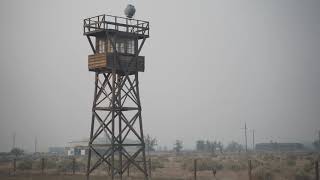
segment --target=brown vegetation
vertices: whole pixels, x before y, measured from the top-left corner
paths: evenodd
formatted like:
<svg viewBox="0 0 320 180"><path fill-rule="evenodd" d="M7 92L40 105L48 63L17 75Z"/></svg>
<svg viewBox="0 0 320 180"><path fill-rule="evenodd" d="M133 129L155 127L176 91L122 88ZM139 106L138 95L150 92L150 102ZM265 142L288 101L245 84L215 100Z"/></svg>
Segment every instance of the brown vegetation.
<svg viewBox="0 0 320 180"><path fill-rule="evenodd" d="M181 154L169 153L155 154L151 155L152 162L151 167L153 180L193 180L194 174L194 159L197 159L197 180L207 180L211 179L224 180L230 180L234 179L241 180L248 180L248 159L250 159L252 164L252 176L253 180L280 180L284 179L297 180L308 180L314 179L315 172L314 167L314 161L319 158L317 154L253 154L246 156L242 154L221 154L213 156L209 153L207 154L201 153ZM71 159L67 157L47 157L45 161L45 167L44 174L41 173L41 158L35 159L21 159L17 160L17 171L15 176L13 176L12 162L8 161L0 163L0 179L7 180L38 180L47 179L64 180L85 179L85 168L86 158L82 157L76 158L75 175L72 174L73 165ZM101 167L92 176L91 180L107 179L108 171L108 167ZM130 171L130 178L125 173L125 179L141 179L141 173L131 166ZM213 169L217 172L215 178L213 174Z"/></svg>

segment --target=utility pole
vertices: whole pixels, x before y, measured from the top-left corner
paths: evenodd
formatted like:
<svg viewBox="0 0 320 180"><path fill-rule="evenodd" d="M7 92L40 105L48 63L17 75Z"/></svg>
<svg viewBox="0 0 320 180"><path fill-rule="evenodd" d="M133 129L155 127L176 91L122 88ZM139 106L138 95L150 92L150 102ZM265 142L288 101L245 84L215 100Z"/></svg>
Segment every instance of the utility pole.
<svg viewBox="0 0 320 180"><path fill-rule="evenodd" d="M35 148L34 152L37 153L37 137L35 137L34 148Z"/></svg>
<svg viewBox="0 0 320 180"><path fill-rule="evenodd" d="M245 150L247 154L247 127L245 122L245 129L244 127L245 133Z"/></svg>
<svg viewBox="0 0 320 180"><path fill-rule="evenodd" d="M13 136L13 140L12 149L14 149L16 147L15 142L16 137L16 133L14 131Z"/></svg>
<svg viewBox="0 0 320 180"><path fill-rule="evenodd" d="M252 132L252 136L253 140L252 138L253 142L252 141L253 148L253 152L255 149L255 130L253 128Z"/></svg>

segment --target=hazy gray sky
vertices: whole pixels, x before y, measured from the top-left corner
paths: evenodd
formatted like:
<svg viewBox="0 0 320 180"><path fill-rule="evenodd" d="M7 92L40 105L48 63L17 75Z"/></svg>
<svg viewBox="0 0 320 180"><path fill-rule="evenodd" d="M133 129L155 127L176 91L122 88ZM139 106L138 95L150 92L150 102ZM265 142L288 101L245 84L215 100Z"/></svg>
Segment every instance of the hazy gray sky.
<svg viewBox="0 0 320 180"><path fill-rule="evenodd" d="M136 18L151 21L151 37L147 41L141 53L146 56L146 71L140 74L140 87L143 110L143 120L145 132L157 137L160 145L172 146L175 139L182 139L187 148L192 148L197 139L221 140L226 143L232 140L244 143L242 127L246 121L249 128L255 128L257 142L274 141L312 141L320 127L320 1L283 0L245 1L234 0L220 1L206 0L201 1L143 0L132 1L120 0L92 0L88 1L40 0L19 1L15 0L1 0L0 5L0 69L0 151L8 151L12 145L12 134L16 132L16 145L33 152L33 140L36 135L41 149L45 151L48 146L61 146L70 141L88 137L89 131L94 81L94 74L87 71L87 55L91 53L89 44L82 34L82 19L101 14L123 15L123 10L129 1L137 7Z"/></svg>

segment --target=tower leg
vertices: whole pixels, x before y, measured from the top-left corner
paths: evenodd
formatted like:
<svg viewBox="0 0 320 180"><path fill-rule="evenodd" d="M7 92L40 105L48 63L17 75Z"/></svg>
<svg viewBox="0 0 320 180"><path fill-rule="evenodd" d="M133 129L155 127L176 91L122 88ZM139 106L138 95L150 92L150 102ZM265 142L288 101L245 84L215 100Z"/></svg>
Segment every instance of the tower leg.
<svg viewBox="0 0 320 180"><path fill-rule="evenodd" d="M111 167L111 179L114 180L115 170L115 153L114 153L117 147L115 147L115 114L116 113L115 110L116 95L115 94L116 89L115 85L116 77L115 71L113 71L112 74L112 90L111 88L112 96L112 100L111 98L112 104L112 110L111 108L112 117L111 122L112 120L112 139L111 143L112 151L112 155L111 160L112 158Z"/></svg>
<svg viewBox="0 0 320 180"><path fill-rule="evenodd" d="M139 92L139 88L138 73L131 75L122 75L114 73L101 73L96 75L95 93L92 111L93 111L90 135L88 156L87 179L89 179L90 173L103 164L107 165L110 169L110 175L112 180L116 178L123 179L123 173L128 169L130 165L136 167L143 175L145 180L148 180L149 178L146 160L144 136L143 131L140 99ZM94 163L92 158L93 154L98 159ZM102 137L107 140L101 141ZM106 136L100 137L105 134Z"/></svg>
<svg viewBox="0 0 320 180"><path fill-rule="evenodd" d="M123 157L122 152L123 154L122 149L122 144L119 144L118 151L119 149L119 169L120 173L119 171L120 180L122 180L123 175L122 172L123 174L122 168L123 170L123 164L122 164L123 159L122 159ZM122 81L122 77L118 75L117 81L118 87L118 95L117 102L119 107L123 106L121 104L121 91L122 91L121 87ZM119 141L122 142L122 133L120 133L122 130L122 123L121 116L122 118L122 113L123 112L119 111L118 121L119 125L118 123L119 133Z"/></svg>
<svg viewBox="0 0 320 180"><path fill-rule="evenodd" d="M92 116L91 125L90 133L89 137L90 137L88 145L88 154L87 169L86 176L87 180L91 179L90 178L89 176L90 172L91 159L91 155L92 151L90 147L91 143L90 142L92 138L94 129L94 123L95 119L94 112L92 112ZM93 107L95 106L96 102L96 98L98 83L98 75L96 72L95 77L95 87L94 94Z"/></svg>
<svg viewBox="0 0 320 180"><path fill-rule="evenodd" d="M141 106L139 90L139 86L138 73L135 73L135 77L137 85L137 97L138 103L140 107L139 114L140 133L141 136L143 140L142 144L143 144L142 156L143 160L143 166L145 175L145 179L148 180L150 175L148 173L146 161L145 148L144 136L143 129L142 119Z"/></svg>

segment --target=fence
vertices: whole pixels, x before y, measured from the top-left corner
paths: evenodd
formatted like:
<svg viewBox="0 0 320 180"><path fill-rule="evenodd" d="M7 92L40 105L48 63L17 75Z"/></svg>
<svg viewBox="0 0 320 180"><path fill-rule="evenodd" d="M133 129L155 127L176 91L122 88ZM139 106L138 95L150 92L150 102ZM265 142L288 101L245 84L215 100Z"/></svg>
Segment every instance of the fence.
<svg viewBox="0 0 320 180"><path fill-rule="evenodd" d="M18 158L15 158L9 161L5 161L1 162L2 166L0 170L0 174L5 175L5 174L9 175L30 174L77 174L75 173L84 174L85 172L85 168L86 166L83 158L58 157L22 157Z"/></svg>
<svg viewBox="0 0 320 180"><path fill-rule="evenodd" d="M148 172L151 180L168 180L176 179L198 180L221 179L225 178L243 180L273 180L277 179L308 180L319 180L319 155L300 155L284 154L280 155L270 154L255 154L247 156L243 155L223 154L217 156L193 154L176 155L170 154L153 155L148 160ZM32 174L45 175L49 174L77 175L85 175L87 158L83 157L50 156L38 157L34 157L30 156L10 159L5 161L0 161L0 175L16 176L28 174ZM125 176L136 178L141 177L140 173L132 164L128 169ZM110 168L106 166L98 169L92 176L110 176Z"/></svg>
<svg viewBox="0 0 320 180"><path fill-rule="evenodd" d="M230 173L229 174L231 179L252 180L268 180L281 179L304 180L319 180L319 158L306 157L293 155L285 155L261 154L259 155L253 155L248 157L244 156L236 160L231 157L225 157L218 159L213 160L210 158L198 158L193 160L193 179L196 180L203 179L207 179L210 175L210 170L212 173L211 178L216 178L216 176L220 174L220 177L228 177L228 171L232 171L235 176L232 177Z"/></svg>

